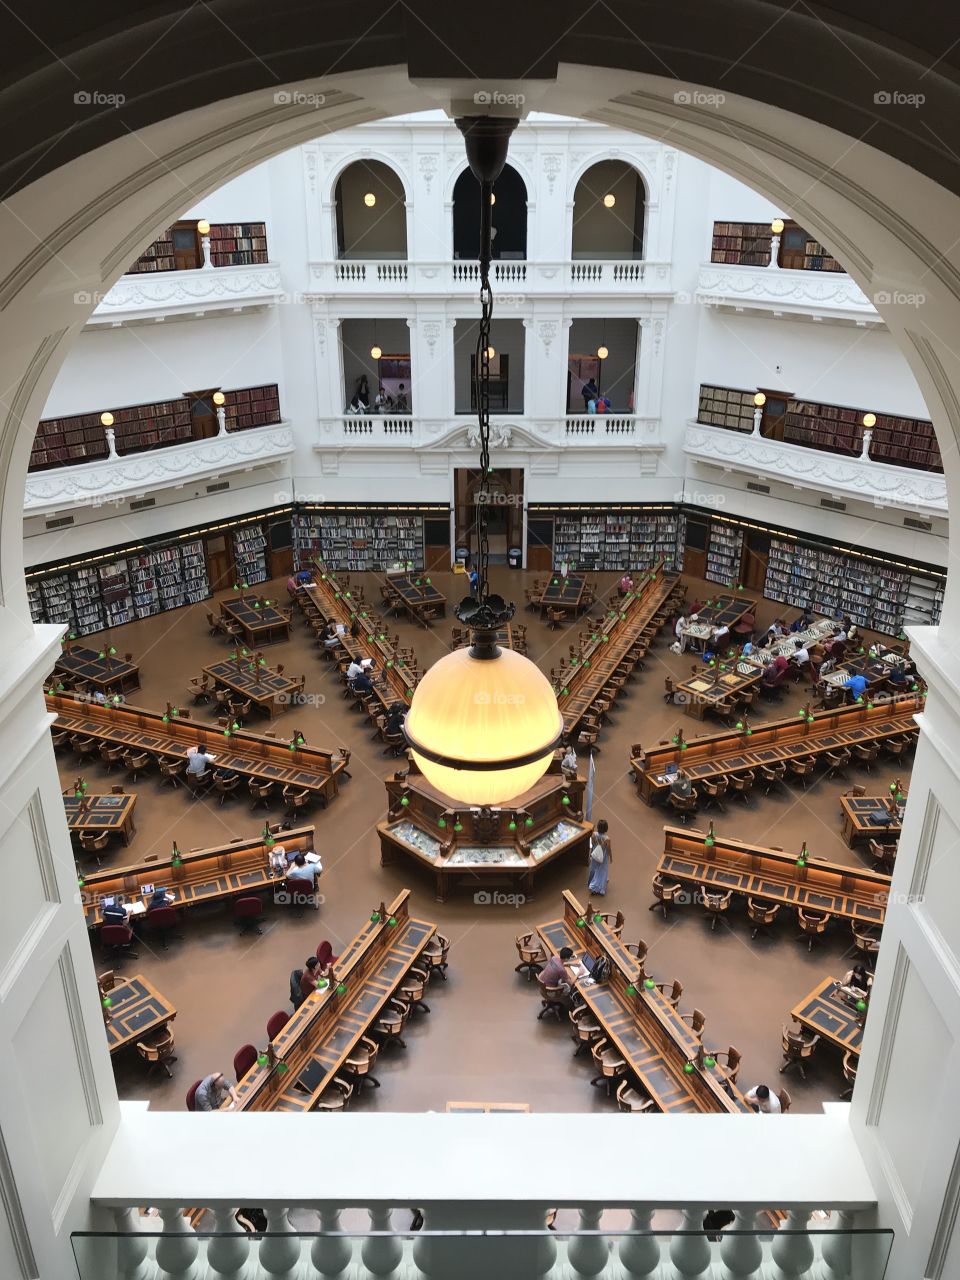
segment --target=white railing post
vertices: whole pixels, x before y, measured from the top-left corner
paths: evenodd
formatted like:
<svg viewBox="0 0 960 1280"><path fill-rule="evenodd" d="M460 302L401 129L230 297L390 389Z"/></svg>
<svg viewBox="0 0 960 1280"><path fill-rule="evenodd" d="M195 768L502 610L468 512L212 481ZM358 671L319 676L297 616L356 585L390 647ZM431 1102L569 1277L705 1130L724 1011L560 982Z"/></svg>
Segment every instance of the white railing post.
<svg viewBox="0 0 960 1280"><path fill-rule="evenodd" d="M342 1274L349 1266L353 1253L353 1243L350 1239L327 1236L319 1236L314 1239L310 1254L311 1263L325 1280L329 1280ZM340 1209L328 1207L318 1210L321 1232L337 1232L341 1231Z"/></svg>
<svg viewBox="0 0 960 1280"><path fill-rule="evenodd" d="M661 1258L661 1249L659 1240L653 1235L638 1235L625 1237L620 1244L619 1254L620 1260L628 1276L633 1280L650 1280L659 1273ZM631 1230L638 1232L650 1232L654 1210L649 1208L636 1208L631 1211Z"/></svg>
<svg viewBox="0 0 960 1280"><path fill-rule="evenodd" d="M594 1277L603 1273L609 1258L609 1245L605 1236L584 1235L571 1237L567 1249L567 1259L577 1277ZM603 1207L580 1207L579 1212L579 1230L587 1232L598 1231L603 1211Z"/></svg>
<svg viewBox="0 0 960 1280"><path fill-rule="evenodd" d="M120 1233L117 1243L117 1258L118 1280L145 1280L152 1269L146 1262L150 1241L149 1236L139 1236L139 1213L131 1207L113 1208L113 1215L116 1231Z"/></svg>
<svg viewBox="0 0 960 1280"><path fill-rule="evenodd" d="M108 459L114 459L118 458L116 447L116 443L115 428L108 426L105 430L105 436L108 449Z"/></svg>
<svg viewBox="0 0 960 1280"><path fill-rule="evenodd" d="M863 439L861 455L861 459L866 460L870 460L870 448L873 431L866 427L863 431Z"/></svg>
<svg viewBox="0 0 960 1280"><path fill-rule="evenodd" d="M680 1231L695 1233L693 1234L676 1234L670 1242L669 1254L672 1265L672 1276L678 1280L697 1280L710 1272L712 1253L710 1245L702 1231L703 1209L683 1209Z"/></svg>
<svg viewBox="0 0 960 1280"><path fill-rule="evenodd" d="M292 1280L298 1273L301 1250L300 1236L290 1226L287 1208L282 1207L268 1207L266 1211L268 1232L288 1233L272 1237L266 1236L261 1239L258 1257L260 1268L270 1276Z"/></svg>
<svg viewBox="0 0 960 1280"><path fill-rule="evenodd" d="M218 424L218 437L223 437L227 435L226 416L225 406L219 405L216 408L216 416Z"/></svg>
<svg viewBox="0 0 960 1280"><path fill-rule="evenodd" d="M166 1208L159 1210L164 1229L157 1241L155 1254L157 1265L164 1274L165 1280L198 1280L199 1274L198 1262L199 1242L193 1227L184 1215L182 1208Z"/></svg>
<svg viewBox="0 0 960 1280"><path fill-rule="evenodd" d="M216 1232L223 1233L210 1238L207 1244L206 1257L209 1270L207 1280L246 1280L249 1273L249 1264L251 1256L251 1244L247 1235L237 1222L233 1207L219 1206L213 1209Z"/></svg>
<svg viewBox="0 0 960 1280"><path fill-rule="evenodd" d="M771 241L771 250L770 259L768 264L768 268L779 268L779 264L778 260L781 237L779 233L773 233Z"/></svg>
<svg viewBox="0 0 960 1280"><path fill-rule="evenodd" d="M212 269L213 266L211 256L211 237L209 233L201 236L201 245L203 261L202 266L203 269Z"/></svg>
<svg viewBox="0 0 960 1280"><path fill-rule="evenodd" d="M850 1234L854 1223L854 1212L841 1210L837 1215L836 1228L822 1236L821 1261L821 1274L824 1280L850 1280L852 1273L852 1238Z"/></svg>
<svg viewBox="0 0 960 1280"><path fill-rule="evenodd" d="M377 1277L393 1276L401 1264L403 1257L403 1241L398 1237L385 1235L367 1237L363 1242L361 1249L361 1259L367 1270ZM375 1232L390 1232L392 1228L392 1208L372 1208L368 1210L370 1218L370 1229Z"/></svg>
<svg viewBox="0 0 960 1280"><path fill-rule="evenodd" d="M788 1210L786 1219L772 1239L771 1255L776 1267L771 1280L799 1280L810 1273L814 1260L815 1253L813 1239L808 1231L809 1209L794 1208Z"/></svg>
<svg viewBox="0 0 960 1280"><path fill-rule="evenodd" d="M724 1280L755 1280L762 1275L763 1251L759 1236L751 1233L756 1229L757 1213L753 1210L736 1210L732 1230L749 1234L738 1235L725 1233L721 1235L720 1254L723 1265L722 1275Z"/></svg>

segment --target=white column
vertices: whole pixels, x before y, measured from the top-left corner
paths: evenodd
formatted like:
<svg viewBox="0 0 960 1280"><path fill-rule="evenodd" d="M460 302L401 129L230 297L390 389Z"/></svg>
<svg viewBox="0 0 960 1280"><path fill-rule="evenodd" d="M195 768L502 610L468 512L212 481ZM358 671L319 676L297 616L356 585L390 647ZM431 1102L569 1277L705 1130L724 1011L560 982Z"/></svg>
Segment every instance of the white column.
<svg viewBox="0 0 960 1280"><path fill-rule="evenodd" d="M815 1254L813 1238L808 1231L809 1210L795 1208L788 1211L787 1216L772 1241L771 1255L776 1267L771 1280L800 1280L810 1273Z"/></svg>
<svg viewBox="0 0 960 1280"><path fill-rule="evenodd" d="M704 1234L692 1234L688 1235L676 1234L671 1241L669 1248L669 1255L672 1266L671 1276L676 1280L696 1280L709 1274L712 1255L710 1244ZM703 1216L703 1209L683 1209L680 1230L684 1232L701 1233Z"/></svg>
<svg viewBox="0 0 960 1280"><path fill-rule="evenodd" d="M658 1274L661 1260L661 1252L660 1241L653 1235L625 1236L620 1245L619 1254L620 1260L628 1276L635 1280L650 1280ZM650 1232L654 1210L649 1208L638 1208L631 1211L631 1230L638 1232Z"/></svg>
<svg viewBox="0 0 960 1280"><path fill-rule="evenodd" d="M403 1257L403 1242L398 1236L383 1236L381 1237L367 1237L363 1242L361 1249L361 1258L364 1266L376 1277L386 1277L393 1276L401 1264ZM388 1208L371 1208L369 1211L371 1232L388 1232L392 1230L392 1210Z"/></svg>
<svg viewBox="0 0 960 1280"><path fill-rule="evenodd" d="M301 1252L301 1241L299 1235L291 1228L287 1209L283 1207L268 1207L266 1211L268 1232L290 1233L286 1236L262 1237L258 1257L260 1268L270 1276L292 1280L298 1271Z"/></svg>
<svg viewBox="0 0 960 1280"><path fill-rule="evenodd" d="M147 1262L150 1240L148 1235L138 1235L140 1229L138 1211L130 1207L123 1207L112 1210L115 1228L120 1235L117 1244L117 1262L118 1280L146 1280L152 1271L152 1265Z"/></svg>
<svg viewBox="0 0 960 1280"><path fill-rule="evenodd" d="M319 1236L313 1240L310 1256L311 1265L327 1280L341 1275L349 1266L353 1253L353 1243L350 1239ZM318 1210L320 1230L324 1232L338 1232L342 1230L340 1209L328 1207Z"/></svg>
<svg viewBox="0 0 960 1280"><path fill-rule="evenodd" d="M164 1274L164 1280L198 1280L200 1274L199 1259L199 1242L192 1226L180 1208L161 1208L160 1214L163 1224L163 1233L158 1239L156 1249L156 1263Z"/></svg>
<svg viewBox="0 0 960 1280"><path fill-rule="evenodd" d="M216 1232L221 1233L208 1240L206 1255L208 1266L211 1270L208 1274L208 1280L245 1280L249 1273L249 1265L251 1254L251 1243L246 1233L236 1220L234 1207L218 1206L213 1211Z"/></svg>
<svg viewBox="0 0 960 1280"><path fill-rule="evenodd" d="M762 1275L763 1251L759 1237L751 1234L737 1235L725 1233L721 1233L720 1252L723 1268L721 1274L724 1280L755 1280ZM731 1231L749 1233L755 1230L757 1222L757 1214L754 1210L736 1211Z"/></svg>
<svg viewBox="0 0 960 1280"><path fill-rule="evenodd" d="M821 1274L824 1280L852 1280L852 1240L850 1232L854 1225L855 1215L849 1212L841 1211L836 1216L836 1228L822 1237L821 1262ZM905 1274L894 1271L892 1275Z"/></svg>
<svg viewBox="0 0 960 1280"><path fill-rule="evenodd" d="M579 1277L592 1277L600 1275L605 1269L609 1256L609 1247L607 1239L602 1236L572 1236L568 1244L567 1257L575 1275ZM579 1208L579 1230L589 1232L599 1230L603 1208L594 1206L587 1208Z"/></svg>

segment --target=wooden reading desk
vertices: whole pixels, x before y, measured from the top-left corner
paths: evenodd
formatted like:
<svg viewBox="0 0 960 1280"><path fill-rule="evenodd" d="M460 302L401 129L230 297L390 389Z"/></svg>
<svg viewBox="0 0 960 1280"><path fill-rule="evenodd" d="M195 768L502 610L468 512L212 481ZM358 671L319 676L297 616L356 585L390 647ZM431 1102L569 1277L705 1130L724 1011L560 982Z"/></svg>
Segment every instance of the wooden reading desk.
<svg viewBox="0 0 960 1280"><path fill-rule="evenodd" d="M872 706L862 704L815 712L809 717L797 715L776 721L766 721L751 727L751 733L734 729L698 736L687 742L662 743L631 758L639 796L651 805L667 795L671 782L665 771L668 764L681 767L694 784L724 775L742 773L789 760L838 751L842 748L869 744L915 731L914 717L924 706L919 696L911 694L876 701Z"/></svg>
<svg viewBox="0 0 960 1280"><path fill-rule="evenodd" d="M68 644L55 664L55 670L82 680L91 686L103 692L112 691L126 692L140 687L139 668L137 664L118 660L109 654L108 649L96 650L77 644Z"/></svg>
<svg viewBox="0 0 960 1280"><path fill-rule="evenodd" d="M537 932L547 952L557 955L562 947L571 946L578 958L586 951L592 956L605 955L611 963L611 978L598 986L587 980L577 980L577 989L603 1029L604 1035L614 1043L645 1090L662 1111L691 1113L746 1112L752 1110L736 1087L726 1080L722 1067L695 1066L691 1073L684 1072L684 1065L697 1059L701 1051L700 1041L658 988L647 989L643 967L602 922L596 924L592 904L584 908L569 890L563 892L563 918L538 926Z"/></svg>
<svg viewBox="0 0 960 1280"><path fill-rule="evenodd" d="M745 599L742 595L720 594L699 609L696 622L688 622L683 632L689 641L696 641L703 647L712 640L714 632L725 625L732 632L733 627L748 613L756 616L757 599ZM721 642L725 645L735 643L732 634Z"/></svg>
<svg viewBox="0 0 960 1280"><path fill-rule="evenodd" d="M267 605L262 597L252 594L233 599L221 600L220 605L221 614L240 626L246 643L251 648L289 640L289 623L287 617L271 604Z"/></svg>
<svg viewBox="0 0 960 1280"><path fill-rule="evenodd" d="M136 830L133 818L137 798L136 794L91 794L81 797L69 793L64 795L64 807L70 832L83 831L93 834L100 834L104 832L119 833L124 844L128 846Z"/></svg>
<svg viewBox="0 0 960 1280"><path fill-rule="evenodd" d="M558 574L553 576L541 595L540 604L541 618L548 609L555 609L576 614L580 611L587 580L583 575L568 575L565 579Z"/></svg>
<svg viewBox="0 0 960 1280"><path fill-rule="evenodd" d="M832 977L826 977L791 1011L791 1017L803 1026L816 1033L843 1051L849 1050L859 1056L866 1012L861 1013L852 1005L837 994L838 980Z"/></svg>
<svg viewBox="0 0 960 1280"><path fill-rule="evenodd" d="M173 852L151 861L96 872L84 877L81 899L88 928L93 929L102 923L101 903L104 897L115 897L122 905L143 903L145 886L166 889L172 906L181 911L206 903L221 901L283 885L283 878L272 876L269 865L269 849L282 845L288 856L314 849L315 827L302 826L276 833L272 847L266 844L262 833L252 837L233 839L227 844L179 853L180 865L175 866Z"/></svg>
<svg viewBox="0 0 960 1280"><path fill-rule="evenodd" d="M233 731L227 739L217 728L174 717L165 719L164 714L130 706L106 707L79 701L64 694L46 694L47 710L55 714L58 729L115 745L121 745L165 759L180 759L186 764L188 747L205 745L216 758L214 767L228 769L259 782L273 782L315 792L323 805L338 794L340 778L345 768L344 758L334 759L332 752L305 744L292 751L288 742L243 730Z"/></svg>
<svg viewBox="0 0 960 1280"><path fill-rule="evenodd" d="M726 662L717 659L715 667L708 667L698 674L680 682L676 686L677 702L683 701L685 713L702 720L708 711L742 694L758 683L762 675L762 669L746 661Z"/></svg>
<svg viewBox="0 0 960 1280"><path fill-rule="evenodd" d="M446 617L446 599L426 576L420 575L415 577L410 574L387 574L387 584L398 596L411 619L426 627L435 616Z"/></svg>
<svg viewBox="0 0 960 1280"><path fill-rule="evenodd" d="M390 997L409 972L436 931L435 924L409 917L409 890L403 890L389 906L378 908L340 955L331 983L308 996L273 1041L275 1063L254 1064L238 1083L239 1110L301 1112L311 1110L364 1035L375 1024Z"/></svg>
<svg viewBox="0 0 960 1280"><path fill-rule="evenodd" d="M295 693L300 689L300 681L286 676L267 666L262 666L256 654L251 654L238 660L223 660L203 668L203 674L207 676L218 686L226 687L244 699L252 702L272 718L292 705Z"/></svg>
<svg viewBox="0 0 960 1280"><path fill-rule="evenodd" d="M103 1009L106 1035L110 1054L113 1055L128 1045L162 1028L176 1017L177 1009L143 977L138 975L118 982L104 994L112 1003Z"/></svg>
<svg viewBox="0 0 960 1280"><path fill-rule="evenodd" d="M899 813L899 805L889 796L845 796L841 797L842 819L841 833L848 846L853 847L856 841L874 839L882 843L890 843L899 839L902 831L902 819ZM904 803L906 799L906 793L902 792Z"/></svg>
<svg viewBox="0 0 960 1280"><path fill-rule="evenodd" d="M697 890L701 885L716 893L728 891L766 903L826 913L863 925L882 926L890 887L890 876L812 858L802 867L797 865L797 854L726 838L713 832L714 845L706 846L708 833L685 827L664 826L664 849L657 866L657 873Z"/></svg>
<svg viewBox="0 0 960 1280"><path fill-rule="evenodd" d="M837 667L820 677L820 682L832 688L840 688L852 675L863 675L867 681L868 688L888 678L893 665L879 656L873 657L868 652L861 655L845 658Z"/></svg>
<svg viewBox="0 0 960 1280"><path fill-rule="evenodd" d="M523 629L518 632L516 623L508 622L496 631L495 636L496 643L502 648L512 649L522 654L527 654L527 644L524 624L518 624ZM455 631L451 639L451 649L467 647L473 642L468 628L465 627Z"/></svg>

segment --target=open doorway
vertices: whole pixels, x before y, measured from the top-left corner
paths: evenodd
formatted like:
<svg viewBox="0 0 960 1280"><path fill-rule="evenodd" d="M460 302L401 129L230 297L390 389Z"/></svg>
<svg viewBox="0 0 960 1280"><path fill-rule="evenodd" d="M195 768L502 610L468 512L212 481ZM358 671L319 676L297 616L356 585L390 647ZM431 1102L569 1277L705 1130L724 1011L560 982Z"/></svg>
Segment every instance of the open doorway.
<svg viewBox="0 0 960 1280"><path fill-rule="evenodd" d="M597 355L570 354L568 358L567 391L566 414L579 414L587 412L587 403L590 396L583 393L584 387L592 383L598 391L602 389L601 381L602 363Z"/></svg>
<svg viewBox="0 0 960 1280"><path fill-rule="evenodd" d="M522 548L524 474L522 469L494 469L489 475L486 493L488 511L487 526L491 563L506 564L513 548ZM455 548L469 550L471 564L475 562L477 552L475 527L477 506L480 498L480 470L472 468L457 468L455 474Z"/></svg>

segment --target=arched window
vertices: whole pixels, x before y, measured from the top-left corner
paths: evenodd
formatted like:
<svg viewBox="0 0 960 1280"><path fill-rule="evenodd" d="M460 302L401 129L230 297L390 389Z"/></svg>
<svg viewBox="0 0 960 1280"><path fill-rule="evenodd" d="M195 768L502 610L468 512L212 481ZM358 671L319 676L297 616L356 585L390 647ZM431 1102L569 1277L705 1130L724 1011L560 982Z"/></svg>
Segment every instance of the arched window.
<svg viewBox="0 0 960 1280"><path fill-rule="evenodd" d="M527 191L524 181L516 170L507 163L494 185L493 196L495 203L493 213L493 258L525 260L527 245ZM474 261L479 255L479 214L480 186L469 169L465 169L457 179L453 195L454 258Z"/></svg>
<svg viewBox="0 0 960 1280"><path fill-rule="evenodd" d="M642 259L644 255L644 231L646 191L640 174L631 166L619 160L605 160L592 165L581 177L575 189L571 254L572 259L596 259L609 260Z"/></svg>
<svg viewBox="0 0 960 1280"><path fill-rule="evenodd" d="M335 202L337 253L339 258L356 259L378 258L407 259L407 247L405 195L403 184L394 170L378 160L358 160L347 166L338 179L335 190Z"/></svg>

